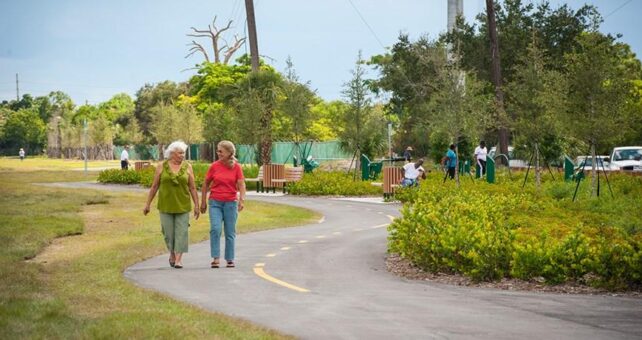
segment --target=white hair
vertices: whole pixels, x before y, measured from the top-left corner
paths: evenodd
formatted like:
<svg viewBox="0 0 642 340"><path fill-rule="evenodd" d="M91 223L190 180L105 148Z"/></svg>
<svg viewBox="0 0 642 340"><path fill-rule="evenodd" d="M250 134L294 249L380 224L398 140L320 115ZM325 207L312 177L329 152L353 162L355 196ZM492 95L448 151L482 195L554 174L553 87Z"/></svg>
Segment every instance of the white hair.
<svg viewBox="0 0 642 340"><path fill-rule="evenodd" d="M168 145L164 152L164 158L166 159L170 158L172 152L181 151L185 152L188 146L183 141L179 140L177 140Z"/></svg>

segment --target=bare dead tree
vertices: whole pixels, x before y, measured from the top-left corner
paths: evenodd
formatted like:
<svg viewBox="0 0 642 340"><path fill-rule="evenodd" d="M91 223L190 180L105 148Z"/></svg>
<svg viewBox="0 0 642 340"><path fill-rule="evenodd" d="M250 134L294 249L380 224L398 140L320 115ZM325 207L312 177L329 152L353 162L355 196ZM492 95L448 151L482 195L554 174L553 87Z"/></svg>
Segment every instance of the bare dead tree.
<svg viewBox="0 0 642 340"><path fill-rule="evenodd" d="M233 21L229 20L226 26L222 28L217 28L215 23L216 16L210 26L209 24L207 29L201 30L191 27L192 33L186 35L188 36L198 38L209 38L211 41L212 49L214 57L214 63L220 63L227 64L235 52L242 46L246 39L245 37L239 39L236 35L234 36L235 42L231 45L224 40L221 34L230 29ZM206 49L203 45L193 40L187 45L190 46L189 53L184 57L187 58L198 52L202 53L206 61L210 63L210 59ZM219 47L221 41L225 42L224 46ZM223 56L221 61L221 55Z"/></svg>

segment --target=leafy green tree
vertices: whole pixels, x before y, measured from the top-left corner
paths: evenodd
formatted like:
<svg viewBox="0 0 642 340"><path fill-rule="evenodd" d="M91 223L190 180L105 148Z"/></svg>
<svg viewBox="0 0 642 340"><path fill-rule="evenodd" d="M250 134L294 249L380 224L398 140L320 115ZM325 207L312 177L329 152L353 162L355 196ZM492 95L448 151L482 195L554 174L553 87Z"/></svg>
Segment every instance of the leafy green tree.
<svg viewBox="0 0 642 340"><path fill-rule="evenodd" d="M279 110L282 114L282 130L288 131L282 136L289 139L292 138L297 145L303 140L310 137L309 131L314 117L311 109L313 105L317 100L314 93L309 87L309 82L305 83L301 83L294 69L291 57L286 60L287 67L282 91L283 99L280 104Z"/></svg>
<svg viewBox="0 0 642 340"><path fill-rule="evenodd" d="M546 63L544 53L534 41L528 48L528 54L521 60L521 64L517 66L513 81L507 85L507 109L513 112L516 118L513 124L516 135L517 146L525 145L532 154L534 152L536 185L539 189L541 182L540 159L541 155L546 160L560 159L561 153L561 125L558 118L563 114L566 106L565 97L559 94L566 92L566 82L564 76L559 72L552 69L545 69Z"/></svg>
<svg viewBox="0 0 642 340"><path fill-rule="evenodd" d="M386 104L385 111L388 116L394 116L398 122L398 132L395 136L395 145L400 149L410 144L421 153L426 154L429 148L429 143L426 137L426 127L422 125L429 115L426 104L436 89L432 82L437 74L437 64L442 63L443 59L435 59L436 54L431 51L438 49L436 41L431 41L425 36L412 43L407 34L401 34L389 53L372 57L369 62L381 75L379 79L369 82L370 88L377 94L386 94L390 96L390 101Z"/></svg>
<svg viewBox="0 0 642 340"><path fill-rule="evenodd" d="M363 67L364 62L360 51L355 66L355 68L351 71L352 79L344 84L343 95L346 99L347 107L340 121L343 129L339 131L339 136L342 148L348 152L355 152L357 159L363 154L373 157L385 149L385 133L386 121L381 110L374 110L372 105L368 83L364 77L365 71Z"/></svg>
<svg viewBox="0 0 642 340"><path fill-rule="evenodd" d="M281 75L272 68L264 68L256 73L252 72L237 82L234 87L237 100L232 100L234 109L239 117L246 117L239 120L246 123L252 123L249 121L258 121L258 125L253 124L249 125L239 126L239 136L246 136L253 133L259 139L259 155L261 164L266 164L271 162L271 149L273 138L272 125L274 116L274 112L278 109L282 97L283 79Z"/></svg>
<svg viewBox="0 0 642 340"><path fill-rule="evenodd" d="M113 144L113 140L115 133L115 128L111 121L106 116L99 116L88 123L88 145L97 148L98 157L104 159L111 159L111 148Z"/></svg>
<svg viewBox="0 0 642 340"><path fill-rule="evenodd" d="M152 110L154 117L151 129L152 134L160 144L166 145L176 140L182 140L188 144L202 142L202 122L196 110L190 105L184 103L180 105L168 105L161 102Z"/></svg>
<svg viewBox="0 0 642 340"><path fill-rule="evenodd" d="M167 105L176 101L180 95L184 95L188 93L188 83L177 83L170 81L164 81L156 84L146 84L137 91L134 112L134 116L137 120L141 130L145 138L145 142L152 144L155 142L151 129L154 115L153 109L161 103Z"/></svg>
<svg viewBox="0 0 642 340"><path fill-rule="evenodd" d="M565 56L565 60L568 71L567 78L569 82L568 103L566 122L567 126L575 137L591 145L591 154L593 158L592 195L596 193L597 185L595 178L595 164L596 146L610 145L616 140L618 135L625 133L633 128L634 119L631 115L627 103L639 101L631 76L623 65L622 55L614 41L614 37L594 31L582 34L578 39L578 48Z"/></svg>
<svg viewBox="0 0 642 340"><path fill-rule="evenodd" d="M313 122L308 130L309 138L313 140L325 141L336 140L338 136L339 127L337 123L344 115L347 110L347 104L342 101L336 100L328 102L322 101L315 104L311 109L311 113L314 118Z"/></svg>
<svg viewBox="0 0 642 340"><path fill-rule="evenodd" d="M469 145L471 140L479 140L479 138L490 124L489 113L492 107L493 100L484 90L484 84L476 79L473 73L467 73L459 69L456 60L452 62L447 62L445 50L442 46L431 51L433 60L440 61L436 68L437 73L431 84L435 87L435 91L429 100L426 107L430 114L421 125L425 126L431 140L436 144L437 138L447 138L449 142L456 144L456 151L459 155L458 160L464 159L473 150L460 150L460 145ZM447 149L442 149L442 154Z"/></svg>
<svg viewBox="0 0 642 340"><path fill-rule="evenodd" d="M4 133L2 141L5 147L16 152L21 147L31 154L38 153L44 148L46 140L46 125L40 117L36 109L20 109L12 113L8 116L4 126Z"/></svg>

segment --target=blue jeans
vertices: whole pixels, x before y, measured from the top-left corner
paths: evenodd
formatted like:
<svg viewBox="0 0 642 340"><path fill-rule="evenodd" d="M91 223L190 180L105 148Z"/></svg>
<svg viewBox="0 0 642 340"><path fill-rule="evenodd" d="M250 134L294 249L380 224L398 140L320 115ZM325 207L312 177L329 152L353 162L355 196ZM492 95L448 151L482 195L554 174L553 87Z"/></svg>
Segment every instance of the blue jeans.
<svg viewBox="0 0 642 340"><path fill-rule="evenodd" d="M218 201L210 199L209 204L210 230L210 236L211 258L220 258L220 240L221 232L224 226L225 238L225 259L228 261L234 261L235 233L236 235L235 228L238 215L238 203L235 201L228 202Z"/></svg>

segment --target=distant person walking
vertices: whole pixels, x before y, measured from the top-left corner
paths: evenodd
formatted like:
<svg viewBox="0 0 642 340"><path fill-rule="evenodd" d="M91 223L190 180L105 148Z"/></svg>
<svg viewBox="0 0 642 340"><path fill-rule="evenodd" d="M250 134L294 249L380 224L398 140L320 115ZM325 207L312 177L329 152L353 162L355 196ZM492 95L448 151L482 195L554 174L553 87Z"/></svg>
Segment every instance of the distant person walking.
<svg viewBox="0 0 642 340"><path fill-rule="evenodd" d="M128 170L129 162L129 156L128 152L129 146L127 145L125 145L121 153L120 157L121 165L121 169L124 170Z"/></svg>
<svg viewBox="0 0 642 340"><path fill-rule="evenodd" d="M151 202L159 191L159 197L157 205L160 215L162 231L167 248L170 252L169 259L169 266L179 269L183 267L182 254L188 252L188 240L189 214L192 209L190 198L194 204L193 211L195 220L199 218L200 214L198 203L198 195L195 185L194 176L191 164L184 161L187 145L181 141L175 141L168 146L164 154L166 159L161 165L157 166L152 185L150 189L145 207L143 211L144 215L149 214Z"/></svg>
<svg viewBox="0 0 642 340"><path fill-rule="evenodd" d="M457 156L455 152L455 144L451 144L444 158L445 165L447 169L447 175L450 179L454 179L455 177L457 162ZM445 182L445 177L444 180Z"/></svg>
<svg viewBox="0 0 642 340"><path fill-rule="evenodd" d="M225 258L228 268L235 267L235 245L236 225L238 213L243 210L246 191L242 169L235 157L235 145L229 141L220 141L217 146L216 152L218 160L212 163L206 174L202 188L201 213L205 213L209 204L211 263L211 268L220 268L220 240L222 229L224 229L225 237ZM209 190L209 201L207 194Z"/></svg>
<svg viewBox="0 0 642 340"><path fill-rule="evenodd" d="M20 148L19 151L19 157L21 161L23 161L25 157L25 152L23 148Z"/></svg>
<svg viewBox="0 0 642 340"><path fill-rule="evenodd" d="M410 162L412 160L412 156L411 153L413 150L414 149L410 146L408 146L405 150L403 155L405 162Z"/></svg>
<svg viewBox="0 0 642 340"><path fill-rule="evenodd" d="M480 176L484 176L486 172L486 167L487 149L485 143L485 141L480 141L480 145L475 149L474 154L475 158L477 162L477 166L480 170Z"/></svg>

